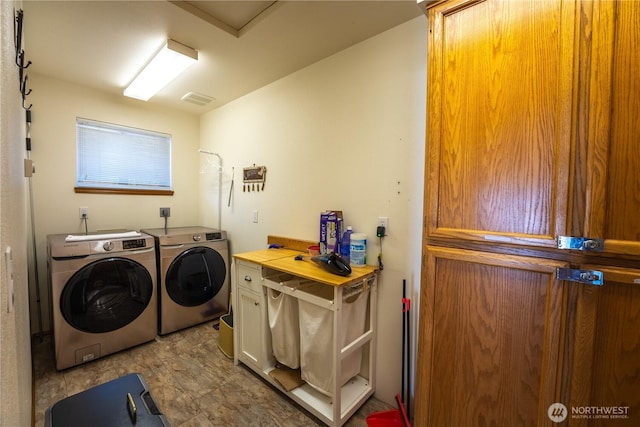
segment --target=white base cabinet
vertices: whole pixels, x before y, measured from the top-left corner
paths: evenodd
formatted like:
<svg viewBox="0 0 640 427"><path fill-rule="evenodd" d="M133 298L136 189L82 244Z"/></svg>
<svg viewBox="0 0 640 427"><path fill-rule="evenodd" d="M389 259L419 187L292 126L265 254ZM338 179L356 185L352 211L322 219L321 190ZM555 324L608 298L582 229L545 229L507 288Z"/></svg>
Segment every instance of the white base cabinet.
<svg viewBox="0 0 640 427"><path fill-rule="evenodd" d="M303 271L288 270L281 266L276 269L267 261L251 262L251 253L234 255L236 277L233 282L234 328L234 362L244 364L329 426L342 426L375 391L375 362L377 277L376 270L372 267L355 272L338 285L323 279L327 274L319 271L316 278L313 268L318 268L307 262ZM276 368L278 363L272 353L272 343L267 310L267 299L269 288L318 306L330 311L332 320L326 327L332 329L332 343L326 351L331 360L333 376L330 389L323 391L307 383L288 392L268 374ZM345 326L343 322L345 299L358 293L369 291L363 331L354 339L345 341ZM345 384L341 384L342 362L354 353L362 354L362 361L359 373L348 380Z"/></svg>
<svg viewBox="0 0 640 427"><path fill-rule="evenodd" d="M261 269L260 265L244 262L236 262L237 284L233 292L235 301L233 302L234 310L234 363L240 361L256 371L265 369L275 364L275 360L271 354L271 336L267 333L269 329L267 307L265 297L265 290L262 285Z"/></svg>

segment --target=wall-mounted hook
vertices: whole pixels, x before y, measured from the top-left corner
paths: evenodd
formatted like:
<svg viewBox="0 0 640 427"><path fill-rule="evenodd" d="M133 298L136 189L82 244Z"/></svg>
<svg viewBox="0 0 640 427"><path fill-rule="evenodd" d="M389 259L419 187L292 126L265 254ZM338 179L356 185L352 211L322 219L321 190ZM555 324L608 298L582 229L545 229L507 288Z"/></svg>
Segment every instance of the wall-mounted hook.
<svg viewBox="0 0 640 427"><path fill-rule="evenodd" d="M28 92L26 88L28 80L28 76L25 76L22 82L21 88L21 92L23 96L23 98L30 94L32 91L33 90L29 89Z"/></svg>
<svg viewBox="0 0 640 427"><path fill-rule="evenodd" d="M25 51L21 48L22 41L23 23L24 13L22 9L15 12L14 33L16 53L16 58L15 62L19 69L19 87L22 97L22 107L28 111L31 109L32 105L26 106L26 97L31 93L31 89L27 90L28 77L23 71L31 65L31 61L27 61L25 66Z"/></svg>
<svg viewBox="0 0 640 427"><path fill-rule="evenodd" d="M23 12L21 9L15 12L14 33L14 37L16 56L16 63L19 67L18 59L18 55L21 50L22 36L22 30Z"/></svg>
<svg viewBox="0 0 640 427"><path fill-rule="evenodd" d="M22 95L22 105L24 109L29 110L31 109L32 105L30 103L28 107L25 106L26 96L28 96L32 91L30 88L27 92L27 88L28 76L24 76L20 89L20 91Z"/></svg>
<svg viewBox="0 0 640 427"><path fill-rule="evenodd" d="M26 67L24 64L24 51L22 47L23 21L24 13L22 9L21 9L16 12L16 16L14 26L14 32L16 55L16 65L23 69L28 67L31 63L31 61L27 62Z"/></svg>
<svg viewBox="0 0 640 427"><path fill-rule="evenodd" d="M18 64L19 78L19 87L22 92L22 87L25 76L24 70L28 67L23 67L24 59L24 51L18 55L19 60L17 66ZM30 61L29 64L27 65L30 65Z"/></svg>
<svg viewBox="0 0 640 427"><path fill-rule="evenodd" d="M30 110L32 108L32 104L29 104L29 106L25 106L25 99L23 99L22 104L23 109L28 110Z"/></svg>
<svg viewBox="0 0 640 427"><path fill-rule="evenodd" d="M32 62L28 60L26 65L24 65L24 58L25 54L24 50L22 50L16 53L17 57L16 64L22 71L30 66Z"/></svg>

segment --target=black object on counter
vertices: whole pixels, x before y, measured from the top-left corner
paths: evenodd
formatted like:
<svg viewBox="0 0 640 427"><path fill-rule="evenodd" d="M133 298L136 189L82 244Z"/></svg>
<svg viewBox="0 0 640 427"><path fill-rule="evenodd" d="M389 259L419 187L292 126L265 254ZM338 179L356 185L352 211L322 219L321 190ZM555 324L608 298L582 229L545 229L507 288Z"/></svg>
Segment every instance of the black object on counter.
<svg viewBox="0 0 640 427"><path fill-rule="evenodd" d="M348 262L343 258L333 252L325 254L310 257L311 259L322 268L328 272L342 276L346 276L350 275L352 271L350 266Z"/></svg>

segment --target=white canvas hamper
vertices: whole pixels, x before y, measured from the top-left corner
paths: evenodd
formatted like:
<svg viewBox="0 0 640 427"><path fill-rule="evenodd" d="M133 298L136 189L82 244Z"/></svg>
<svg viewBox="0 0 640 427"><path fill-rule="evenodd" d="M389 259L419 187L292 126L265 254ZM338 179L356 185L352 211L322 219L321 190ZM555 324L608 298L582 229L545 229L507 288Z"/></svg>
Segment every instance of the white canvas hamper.
<svg viewBox="0 0 640 427"><path fill-rule="evenodd" d="M273 354L277 361L295 370L300 367L300 332L299 323L298 302L297 298L291 296L272 289L268 289L268 312L269 324L272 336L272 346Z"/></svg>
<svg viewBox="0 0 640 427"><path fill-rule="evenodd" d="M303 300L299 300L300 338L300 358L301 376L303 380L316 389L326 395L331 396L332 385L334 376L332 360L333 326L333 311ZM364 333L365 327L369 291L366 287L361 292L354 296L343 298L341 324L344 325L342 340L338 344L341 348L356 339ZM362 361L362 347L351 354L343 360L339 381L341 387L360 372Z"/></svg>

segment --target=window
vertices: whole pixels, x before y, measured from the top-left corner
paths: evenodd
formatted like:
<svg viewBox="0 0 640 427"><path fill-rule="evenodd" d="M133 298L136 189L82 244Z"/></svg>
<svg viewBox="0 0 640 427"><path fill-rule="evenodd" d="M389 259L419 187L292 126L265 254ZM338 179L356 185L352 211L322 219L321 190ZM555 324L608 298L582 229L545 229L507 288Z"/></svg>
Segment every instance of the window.
<svg viewBox="0 0 640 427"><path fill-rule="evenodd" d="M79 118L76 122L77 142L77 169L76 192L144 194L173 194L171 180L171 135Z"/></svg>

